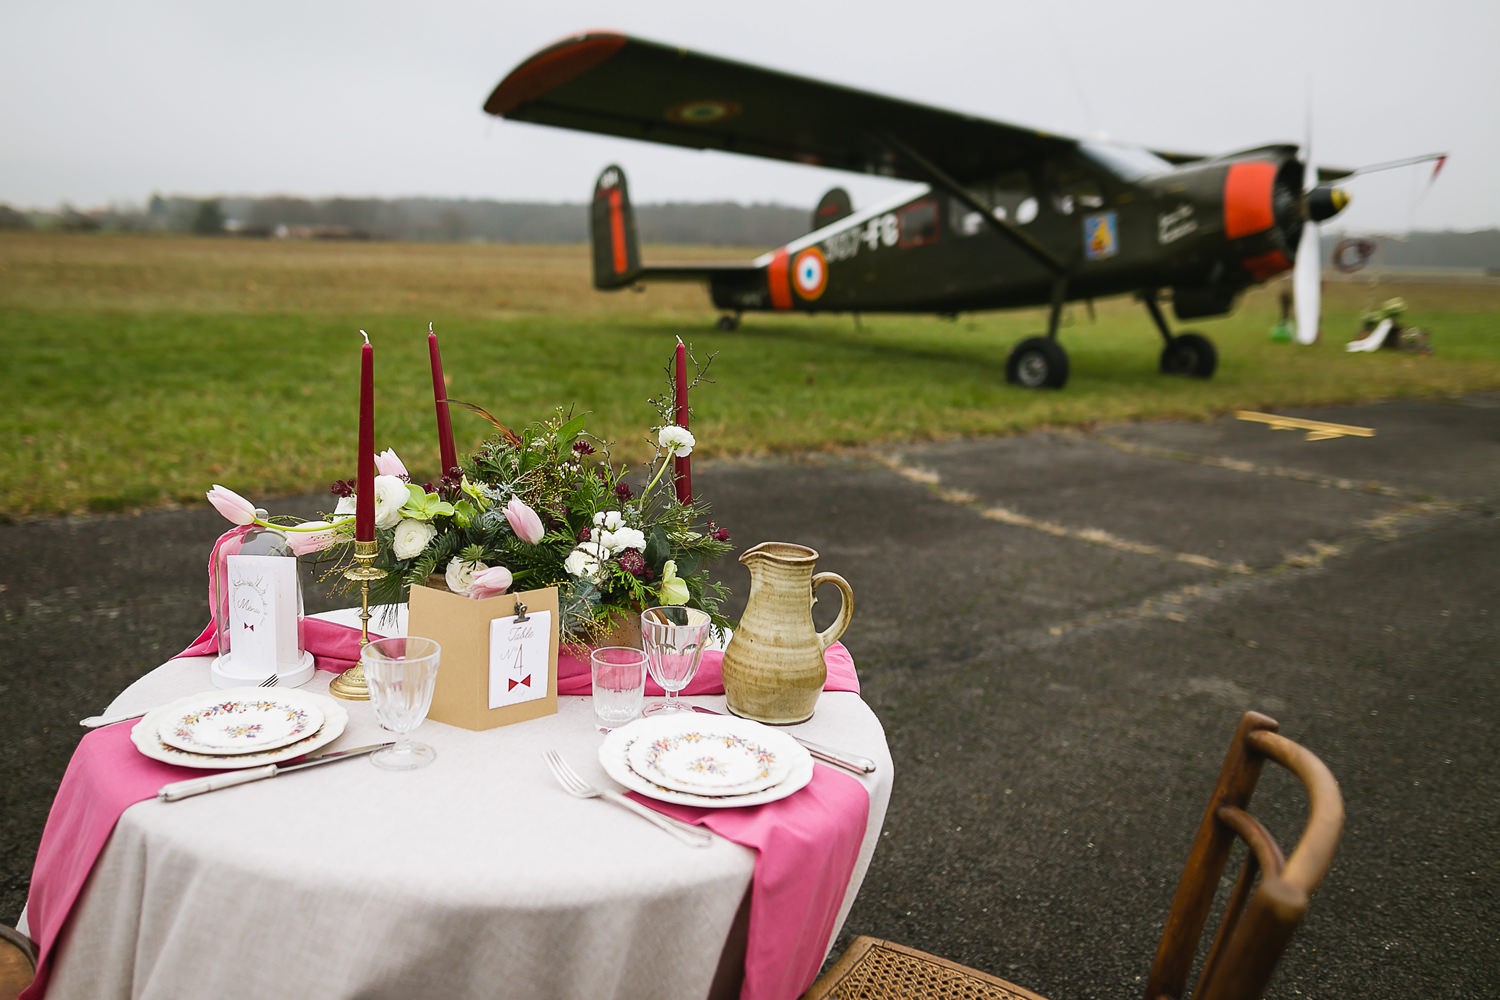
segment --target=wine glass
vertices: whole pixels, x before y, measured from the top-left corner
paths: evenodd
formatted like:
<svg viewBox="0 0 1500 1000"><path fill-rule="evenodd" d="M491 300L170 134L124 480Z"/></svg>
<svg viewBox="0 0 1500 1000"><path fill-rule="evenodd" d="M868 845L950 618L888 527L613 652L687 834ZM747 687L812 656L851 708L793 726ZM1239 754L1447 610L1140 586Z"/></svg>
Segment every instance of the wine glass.
<svg viewBox="0 0 1500 1000"><path fill-rule="evenodd" d="M647 609L642 615L642 639L650 675L664 690L667 701L654 703L644 711L645 716L681 711L691 711L690 707L677 700L677 693L688 684L695 674L703 652L711 637L712 625L709 615L701 610L678 606L661 606Z"/></svg>
<svg viewBox="0 0 1500 1000"><path fill-rule="evenodd" d="M407 770L426 766L436 758L435 750L430 746L412 741L408 734L420 725L428 713L433 695L441 650L439 643L424 637L390 637L371 641L362 650L362 663L372 702L381 725L398 736L393 746L372 753L369 758L374 765L388 770Z"/></svg>

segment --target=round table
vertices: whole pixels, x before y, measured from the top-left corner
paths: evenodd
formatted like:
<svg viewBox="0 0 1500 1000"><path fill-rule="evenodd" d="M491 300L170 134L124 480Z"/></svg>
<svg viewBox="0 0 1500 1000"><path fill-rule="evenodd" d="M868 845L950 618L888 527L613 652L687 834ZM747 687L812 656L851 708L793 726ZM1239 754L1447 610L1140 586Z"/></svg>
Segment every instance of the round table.
<svg viewBox="0 0 1500 1000"><path fill-rule="evenodd" d="M743 960L745 908L756 852L718 837L709 848L692 848L613 804L570 797L554 782L541 755L553 748L598 787L615 787L600 766L590 698L563 696L556 715L477 733L427 720L415 734L438 751L434 765L412 772L387 773L358 758L171 803L149 800L126 809L92 872L56 956L48 998L119 996L149 997L505 997L674 998L736 995ZM867 830L834 932L841 926L867 870L889 801L893 771L881 724L857 694L824 692L813 719L786 731L873 758L878 770L859 779L871 795ZM137 681L109 706L110 713L146 709L211 687L208 657L173 659ZM346 731L328 750L385 740L368 702L343 702L351 716ZM302 690L323 692L334 675L319 670ZM689 699L723 711L722 695Z"/></svg>

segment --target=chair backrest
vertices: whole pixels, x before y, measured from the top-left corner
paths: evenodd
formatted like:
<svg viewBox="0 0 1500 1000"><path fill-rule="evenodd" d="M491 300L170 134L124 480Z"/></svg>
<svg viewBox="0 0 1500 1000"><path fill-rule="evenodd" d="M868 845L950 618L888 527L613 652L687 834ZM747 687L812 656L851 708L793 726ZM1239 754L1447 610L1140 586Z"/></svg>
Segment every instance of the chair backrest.
<svg viewBox="0 0 1500 1000"><path fill-rule="evenodd" d="M1235 841L1245 843L1245 860L1238 877L1225 898L1218 926L1191 996L1195 1000L1257 1000L1263 996L1273 970L1308 908L1309 900L1330 867L1343 828L1344 802L1332 773L1313 753L1277 733L1277 722L1252 711L1242 716L1194 841L1165 925L1145 991L1146 1000L1181 999ZM1301 837L1288 857L1262 823L1248 812L1249 802L1266 760L1282 766L1295 775L1307 793L1308 811Z"/></svg>

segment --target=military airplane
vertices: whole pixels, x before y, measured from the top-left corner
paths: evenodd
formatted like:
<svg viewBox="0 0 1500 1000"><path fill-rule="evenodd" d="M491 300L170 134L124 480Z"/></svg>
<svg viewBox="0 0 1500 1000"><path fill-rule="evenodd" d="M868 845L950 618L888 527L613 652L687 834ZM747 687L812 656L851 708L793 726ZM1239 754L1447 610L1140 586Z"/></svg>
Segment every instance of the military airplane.
<svg viewBox="0 0 1500 1000"><path fill-rule="evenodd" d="M1062 388L1068 377L1068 356L1057 340L1064 304L1129 293L1141 299L1165 342L1159 359L1162 373L1208 378L1217 369L1217 350L1201 332L1171 330L1161 305L1165 293L1179 321L1226 314L1244 290L1289 270L1300 257L1297 310L1301 340L1317 333L1317 225L1345 207L1347 194L1324 183L1353 175L1354 171L1310 169L1296 144L1266 145L1218 156L1200 156L1070 138L923 105L614 33L595 32L563 39L525 59L494 88L483 109L502 118L697 149L710 149L920 182L920 189L856 212L842 187L829 190L813 212L811 232L748 262L643 263L624 171L611 164L597 178L591 208L594 284L605 291L657 280L705 280L724 329L733 330L747 311L954 314L967 311L1042 305L1050 307L1046 334L1023 339L1007 358L1007 379L1020 386Z"/></svg>

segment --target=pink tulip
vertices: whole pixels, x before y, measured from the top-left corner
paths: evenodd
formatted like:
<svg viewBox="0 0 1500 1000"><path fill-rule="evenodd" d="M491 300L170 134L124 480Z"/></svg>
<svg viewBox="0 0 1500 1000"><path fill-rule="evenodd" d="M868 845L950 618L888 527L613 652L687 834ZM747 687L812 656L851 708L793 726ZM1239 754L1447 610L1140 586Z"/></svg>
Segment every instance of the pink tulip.
<svg viewBox="0 0 1500 1000"><path fill-rule="evenodd" d="M225 518L238 525L250 525L256 521L256 511L254 505L234 492L220 485L216 484L206 495L209 501Z"/></svg>
<svg viewBox="0 0 1500 1000"><path fill-rule="evenodd" d="M517 497L512 497L505 510L506 519L517 537L530 544L537 544L546 533L539 517L535 511Z"/></svg>
<svg viewBox="0 0 1500 1000"><path fill-rule="evenodd" d="M513 582L512 573L502 565L484 569L473 576L466 595L473 599L482 599L505 593Z"/></svg>
<svg viewBox="0 0 1500 1000"><path fill-rule="evenodd" d="M309 521L298 526L301 530L289 530L285 532L288 544L295 556L301 556L323 551L333 545L337 539L333 524L325 521ZM325 527L330 530L308 530Z"/></svg>
<svg viewBox="0 0 1500 1000"><path fill-rule="evenodd" d="M408 471L394 450L388 448L383 452L376 454L374 460L377 474L409 478Z"/></svg>

